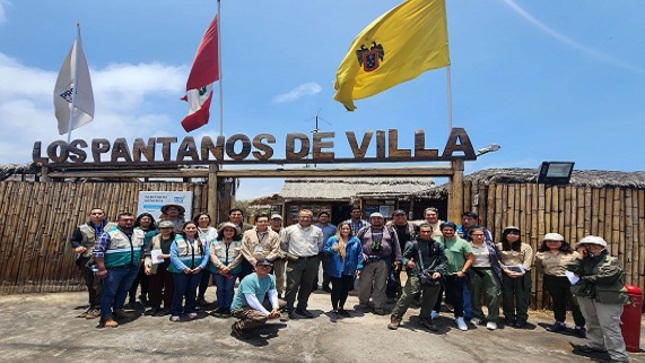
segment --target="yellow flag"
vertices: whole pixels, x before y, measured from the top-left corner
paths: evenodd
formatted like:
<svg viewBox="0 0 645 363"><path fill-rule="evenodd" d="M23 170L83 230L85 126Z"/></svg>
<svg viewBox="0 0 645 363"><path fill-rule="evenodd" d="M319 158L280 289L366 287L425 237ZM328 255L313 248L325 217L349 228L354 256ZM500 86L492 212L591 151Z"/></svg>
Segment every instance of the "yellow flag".
<svg viewBox="0 0 645 363"><path fill-rule="evenodd" d="M337 72L334 99L344 104L349 111L356 109L353 100L369 97L401 83L415 78L425 71L444 67L450 65L445 0L408 0L381 16L370 24L356 37Z"/></svg>

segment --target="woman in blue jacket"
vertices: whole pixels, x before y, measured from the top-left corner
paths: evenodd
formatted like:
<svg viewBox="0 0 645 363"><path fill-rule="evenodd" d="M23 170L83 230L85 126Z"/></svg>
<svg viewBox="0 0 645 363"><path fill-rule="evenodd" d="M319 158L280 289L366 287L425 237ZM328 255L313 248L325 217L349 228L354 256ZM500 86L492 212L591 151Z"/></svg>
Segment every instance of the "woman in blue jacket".
<svg viewBox="0 0 645 363"><path fill-rule="evenodd" d="M351 227L349 223L343 222L338 225L337 234L329 238L326 242L323 249L323 252L330 255L330 260L327 266L327 273L331 276L332 287L331 298L332 306L331 319L336 319L338 315L345 317L351 316L344 308L349 292L354 287L354 278L357 272L363 268L363 250L362 245L359 239L351 235Z"/></svg>
<svg viewBox="0 0 645 363"><path fill-rule="evenodd" d="M186 313L189 319L194 319L197 317L196 308L196 291L201 279L202 271L205 267L209 259L209 244L202 242L197 233L197 225L192 221L184 223L182 234L176 235L175 239L171 246L170 253L170 270L173 274L175 289L171 309L171 321L179 321L182 310L182 304L185 295L185 302L184 313Z"/></svg>

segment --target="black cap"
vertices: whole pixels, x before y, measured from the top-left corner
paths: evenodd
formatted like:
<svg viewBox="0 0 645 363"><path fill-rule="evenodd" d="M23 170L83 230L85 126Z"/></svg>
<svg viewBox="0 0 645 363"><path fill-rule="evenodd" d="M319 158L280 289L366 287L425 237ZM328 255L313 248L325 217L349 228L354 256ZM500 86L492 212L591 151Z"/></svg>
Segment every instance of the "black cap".
<svg viewBox="0 0 645 363"><path fill-rule="evenodd" d="M395 216L401 214L406 215L406 212L405 211L401 209L398 209L393 212L393 216Z"/></svg>
<svg viewBox="0 0 645 363"><path fill-rule="evenodd" d="M260 259L256 261L256 266L273 266L273 264L272 262L265 259Z"/></svg>

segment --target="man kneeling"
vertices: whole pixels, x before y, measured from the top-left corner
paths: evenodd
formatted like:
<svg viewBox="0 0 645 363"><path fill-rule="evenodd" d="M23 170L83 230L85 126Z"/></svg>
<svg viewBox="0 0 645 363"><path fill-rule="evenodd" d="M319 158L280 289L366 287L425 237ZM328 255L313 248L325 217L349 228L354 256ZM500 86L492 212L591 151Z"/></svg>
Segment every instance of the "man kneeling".
<svg viewBox="0 0 645 363"><path fill-rule="evenodd" d="M409 307L414 295L418 292L422 292L422 301L419 319L422 326L432 331L439 330L430 318L430 312L436 301L440 288L442 277L447 267L447 260L443 245L432 238L433 227L429 224L425 223L420 225L419 235L415 240L407 242L402 256L402 261L408 273L408 278L402 294L392 312L391 321L387 328L394 330L398 328L403 316Z"/></svg>
<svg viewBox="0 0 645 363"><path fill-rule="evenodd" d="M280 317L278 297L274 276L269 274L272 267L272 263L265 259L261 259L256 262L255 272L250 274L243 278L239 285L231 306L232 316L238 319L232 326L232 333L235 337L243 339L248 337L248 330L264 325L270 319L276 319ZM264 299L268 297L268 301Z"/></svg>

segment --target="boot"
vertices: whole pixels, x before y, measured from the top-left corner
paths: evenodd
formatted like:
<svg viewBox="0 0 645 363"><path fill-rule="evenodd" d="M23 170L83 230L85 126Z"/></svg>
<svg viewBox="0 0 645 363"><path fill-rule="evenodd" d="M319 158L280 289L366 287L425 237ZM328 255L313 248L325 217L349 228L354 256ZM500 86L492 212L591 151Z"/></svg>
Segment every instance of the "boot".
<svg viewBox="0 0 645 363"><path fill-rule="evenodd" d="M389 323L387 327L392 330L396 330L399 327L401 320L397 318L394 316L391 317L391 322Z"/></svg>
<svg viewBox="0 0 645 363"><path fill-rule="evenodd" d="M107 316L103 316L102 321L104 327L109 328L114 328L118 327L119 324L113 319L111 315L105 315Z"/></svg>

